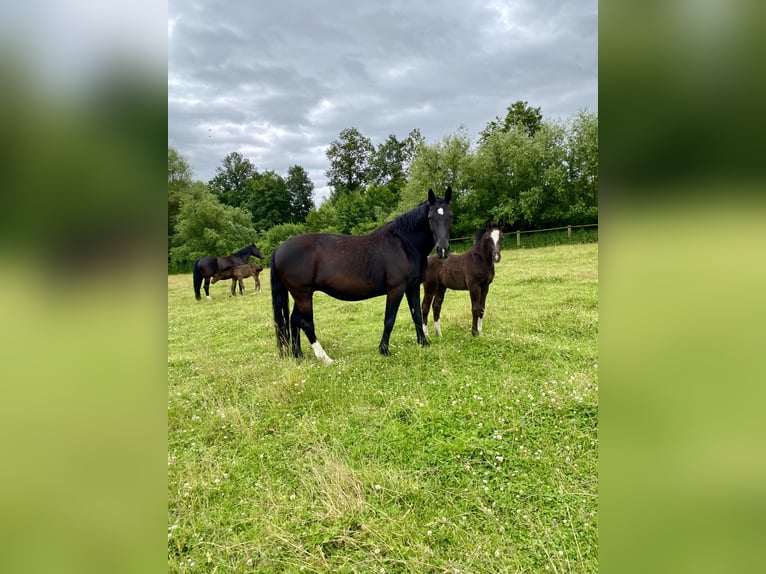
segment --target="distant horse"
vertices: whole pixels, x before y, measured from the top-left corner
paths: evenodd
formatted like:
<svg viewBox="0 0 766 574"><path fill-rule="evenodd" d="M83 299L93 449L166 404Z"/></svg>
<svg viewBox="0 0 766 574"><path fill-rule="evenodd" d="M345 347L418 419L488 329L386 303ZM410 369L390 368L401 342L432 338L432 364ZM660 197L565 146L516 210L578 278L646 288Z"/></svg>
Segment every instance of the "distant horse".
<svg viewBox="0 0 766 574"><path fill-rule="evenodd" d="M261 288L259 277L259 273L264 269L263 266L257 263L248 263L248 264L231 267L221 272L214 274L210 283L215 283L220 280L231 278L232 282L231 287L231 295L235 297L237 284L238 282L240 294L245 295L244 280L242 279L253 276L255 283L255 290L260 292Z"/></svg>
<svg viewBox="0 0 766 574"><path fill-rule="evenodd" d="M433 300L434 327L437 335L442 336L439 322L441 307L447 288L455 290L469 290L472 304L472 332L474 336L481 334L486 299L490 285L495 275L494 264L501 260L502 228L502 221L494 223L488 219L484 228L475 233L473 246L465 253L451 256L448 260L443 261L432 256L428 258L428 266L425 280L423 284L424 292L422 307L423 328L427 334L427 321L430 305Z"/></svg>
<svg viewBox="0 0 766 574"><path fill-rule="evenodd" d="M314 291L321 291L339 300L355 301L386 295L384 328L378 351L385 356L390 355L389 340L402 298L406 296L420 346L429 344L423 332L420 311L420 284L425 276L428 255L435 246L438 258L447 258L449 251L449 235L452 225L451 188L447 187L444 198L438 198L429 188L427 201L367 234L359 236L311 233L292 237L281 244L271 255L271 278L272 300L278 347L282 356L287 354L290 339L294 357L301 357L300 328L304 331L318 359L332 363L315 336L312 299ZM288 291L294 299L293 311L288 320Z"/></svg>
<svg viewBox="0 0 766 574"><path fill-rule="evenodd" d="M212 276L229 268L247 263L251 255L252 256L263 259L263 255L259 249L253 243L226 257L205 256L196 260L193 267L193 280L195 296L198 301L201 300L200 288L204 277L204 287L207 299L211 300L209 293L209 286Z"/></svg>

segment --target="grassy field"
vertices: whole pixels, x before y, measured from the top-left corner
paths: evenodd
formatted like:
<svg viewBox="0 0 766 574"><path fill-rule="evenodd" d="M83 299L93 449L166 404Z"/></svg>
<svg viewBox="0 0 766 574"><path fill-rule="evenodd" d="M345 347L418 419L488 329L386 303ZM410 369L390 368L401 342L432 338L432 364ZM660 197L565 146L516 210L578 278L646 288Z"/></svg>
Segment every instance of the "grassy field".
<svg viewBox="0 0 766 574"><path fill-rule="evenodd" d="M317 361L303 335L304 361L278 358L272 317L268 269L261 274L263 290L255 294L248 278L248 295L230 299L228 280L211 287L212 302L194 300L191 274L168 276L168 560L170 572L596 572L598 568L597 536L598 390L598 244L505 250L488 297L482 337L472 337L469 293L448 291L442 313L442 339L436 338L431 327L430 346L420 349L404 302L391 338L391 358L376 352L382 330L384 297L351 304L315 294L317 336L334 363L328 366Z"/></svg>

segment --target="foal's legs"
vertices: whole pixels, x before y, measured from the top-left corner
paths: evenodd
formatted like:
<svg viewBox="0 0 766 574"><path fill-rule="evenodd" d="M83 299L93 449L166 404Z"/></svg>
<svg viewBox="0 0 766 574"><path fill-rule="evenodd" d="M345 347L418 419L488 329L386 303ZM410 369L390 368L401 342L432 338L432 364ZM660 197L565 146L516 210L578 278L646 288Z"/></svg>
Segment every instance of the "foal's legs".
<svg viewBox="0 0 766 574"><path fill-rule="evenodd" d="M394 326L397 312L404 294L404 289L398 288L394 291L390 291L387 296L384 324L384 329L379 346L379 353L385 356L390 356L389 345L390 334Z"/></svg>
<svg viewBox="0 0 766 574"><path fill-rule="evenodd" d="M470 293L472 308L472 335L476 336L482 333L482 322L484 314L486 295L489 287L475 284L470 287Z"/></svg>
<svg viewBox="0 0 766 574"><path fill-rule="evenodd" d="M413 286L410 286L406 291L406 295L411 314L415 327L418 344L422 346L429 345L424 333L423 322L419 298L420 294L420 287L418 283Z"/></svg>
<svg viewBox="0 0 766 574"><path fill-rule="evenodd" d="M442 335L440 327L440 314L442 305L446 291L446 285L438 284L434 295L433 304L433 308L434 326L437 336L441 337Z"/></svg>
<svg viewBox="0 0 766 574"><path fill-rule="evenodd" d="M303 329L315 353L316 358L330 365L333 361L326 353L317 339L315 334L315 330L313 318L313 308L312 295L295 300L294 308L291 317L292 339L293 353L295 357L301 357L302 353L300 343L300 329Z"/></svg>
<svg viewBox="0 0 766 574"><path fill-rule="evenodd" d="M231 296L236 296L236 281L238 281L234 278L232 278L231 289Z"/></svg>

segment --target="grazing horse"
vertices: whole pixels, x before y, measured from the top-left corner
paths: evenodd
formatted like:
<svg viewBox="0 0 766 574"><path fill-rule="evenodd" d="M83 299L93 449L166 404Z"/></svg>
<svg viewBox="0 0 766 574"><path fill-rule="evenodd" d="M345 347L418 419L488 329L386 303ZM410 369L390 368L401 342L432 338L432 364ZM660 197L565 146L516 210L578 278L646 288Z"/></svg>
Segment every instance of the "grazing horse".
<svg viewBox="0 0 766 574"><path fill-rule="evenodd" d="M420 284L425 276L428 255L435 246L437 257L447 259L449 251L449 234L452 226L451 187L447 187L444 198L437 197L430 188L427 201L367 234L358 236L316 233L298 235L283 242L271 255L271 278L272 300L278 347L282 356L286 356L291 339L293 356L301 358L300 330L304 330L317 358L329 364L333 361L324 351L315 334L312 299L314 291L321 291L339 300L356 301L386 295L386 303L383 335L379 344L379 353L389 356L389 339L402 298L406 296L420 346L429 344L423 332L420 311ZM288 320L288 291L294 299L293 311Z"/></svg>
<svg viewBox="0 0 766 574"><path fill-rule="evenodd" d="M495 275L494 264L501 260L502 228L502 221L494 223L488 219L484 228L475 233L473 246L465 253L451 256L448 260L443 261L432 256L428 258L428 266L425 280L423 284L424 292L422 307L423 328L426 333L429 308L433 300L434 327L437 335L442 336L439 322L441 307L447 288L455 290L469 290L472 304L472 332L474 336L481 334L486 299L490 285Z"/></svg>
<svg viewBox="0 0 766 574"><path fill-rule="evenodd" d="M257 246L251 244L226 257L205 256L196 260L193 267L193 282L196 300L201 300L200 288L204 277L204 287L207 299L211 300L209 293L209 286L212 276L229 268L247 263L251 255L252 256L263 259L263 255Z"/></svg>
<svg viewBox="0 0 766 574"><path fill-rule="evenodd" d="M231 295L235 297L237 284L238 282L240 294L245 295L244 280L242 279L253 276L255 283L255 290L260 292L261 288L259 277L259 273L264 269L263 266L257 263L248 263L248 264L231 267L221 272L215 274L212 278L211 282L213 284L222 279L227 279L231 278L232 282L231 287Z"/></svg>

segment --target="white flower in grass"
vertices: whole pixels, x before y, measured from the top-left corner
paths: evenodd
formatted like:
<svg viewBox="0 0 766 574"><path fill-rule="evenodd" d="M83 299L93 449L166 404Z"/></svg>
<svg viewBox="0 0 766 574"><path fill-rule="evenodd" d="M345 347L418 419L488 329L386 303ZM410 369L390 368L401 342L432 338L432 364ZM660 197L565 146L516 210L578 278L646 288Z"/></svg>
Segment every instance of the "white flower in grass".
<svg viewBox="0 0 766 574"><path fill-rule="evenodd" d="M246 562L246 563L248 566L252 566L253 564L253 560L252 558L248 558Z"/></svg>

